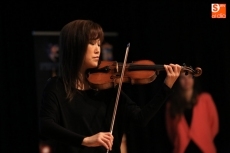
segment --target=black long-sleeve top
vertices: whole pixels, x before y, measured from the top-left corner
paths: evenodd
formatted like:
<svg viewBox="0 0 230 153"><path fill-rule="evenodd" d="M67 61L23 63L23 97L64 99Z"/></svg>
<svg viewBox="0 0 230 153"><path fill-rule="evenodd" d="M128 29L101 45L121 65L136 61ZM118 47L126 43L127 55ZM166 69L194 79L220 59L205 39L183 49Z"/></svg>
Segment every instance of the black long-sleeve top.
<svg viewBox="0 0 230 153"><path fill-rule="evenodd" d="M195 144L193 140L190 140L190 141L185 151L185 153L202 153L201 149L196 145L198 144ZM190 128L191 124L193 115L193 106L192 108L188 108L184 110L184 115L188 125Z"/></svg>
<svg viewBox="0 0 230 153"><path fill-rule="evenodd" d="M116 88L98 91L90 90L81 91L76 89L76 93L72 101L70 103L66 98L66 94L62 80L58 77L53 77L48 80L43 93L40 115L40 135L55 142L56 152L65 153L105 153L106 149L103 147L86 147L81 145L84 138L98 133L99 132L109 132L111 123L115 100L117 92ZM122 136L128 125L145 127L167 99L171 92L170 88L163 83L159 91L147 105L142 109L133 102L125 93L121 92L113 130L114 141L111 153L119 153Z"/></svg>

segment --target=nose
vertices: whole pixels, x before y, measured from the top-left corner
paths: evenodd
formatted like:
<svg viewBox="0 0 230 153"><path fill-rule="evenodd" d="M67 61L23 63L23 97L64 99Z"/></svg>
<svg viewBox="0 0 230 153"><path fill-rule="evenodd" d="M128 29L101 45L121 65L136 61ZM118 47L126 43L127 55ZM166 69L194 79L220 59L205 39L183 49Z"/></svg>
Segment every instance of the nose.
<svg viewBox="0 0 230 153"><path fill-rule="evenodd" d="M97 46L95 49L95 54L100 54L100 46Z"/></svg>

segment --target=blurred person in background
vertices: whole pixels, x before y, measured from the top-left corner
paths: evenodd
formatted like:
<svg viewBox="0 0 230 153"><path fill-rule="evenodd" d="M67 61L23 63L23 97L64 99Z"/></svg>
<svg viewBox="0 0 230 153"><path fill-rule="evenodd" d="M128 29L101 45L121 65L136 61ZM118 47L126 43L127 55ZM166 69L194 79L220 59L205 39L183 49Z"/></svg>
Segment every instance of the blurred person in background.
<svg viewBox="0 0 230 153"><path fill-rule="evenodd" d="M59 46L58 44L54 44L50 43L49 45L48 43L47 53L48 59L49 57L49 62L53 63L52 64L51 69L51 75L52 77L57 76L58 72L58 68L59 56Z"/></svg>
<svg viewBox="0 0 230 153"><path fill-rule="evenodd" d="M106 42L102 42L104 43L101 45L102 59L103 60L112 61L113 59L113 45L108 42L104 41Z"/></svg>
<svg viewBox="0 0 230 153"><path fill-rule="evenodd" d="M191 74L185 75L185 73L181 73L180 77L178 79L175 84L174 88L174 92L166 105L166 128L173 147L173 153L216 153L217 151L214 141L219 129L219 125L218 114L215 104L212 97L209 93L200 91L194 77Z"/></svg>

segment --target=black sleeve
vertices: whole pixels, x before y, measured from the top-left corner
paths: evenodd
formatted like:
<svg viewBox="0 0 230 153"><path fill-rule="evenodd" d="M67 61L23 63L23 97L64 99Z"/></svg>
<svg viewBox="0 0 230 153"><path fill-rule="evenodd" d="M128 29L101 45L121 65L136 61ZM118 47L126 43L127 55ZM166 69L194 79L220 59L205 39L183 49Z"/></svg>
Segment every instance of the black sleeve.
<svg viewBox="0 0 230 153"><path fill-rule="evenodd" d="M167 85L163 83L159 90L155 95L142 109L135 103L124 93L122 91L122 96L126 102L126 109L127 117L127 121L131 121L135 126L138 126L145 127L166 101L169 96L172 92L172 88L171 90Z"/></svg>
<svg viewBox="0 0 230 153"><path fill-rule="evenodd" d="M40 118L39 116L40 122L40 135L41 137L45 137L49 139L55 140L68 144L75 146L81 146L83 140L85 136L75 133L63 127L59 124L59 117L60 111L58 103L57 92L56 92L54 87L50 87L50 85L48 84L45 89L43 93L41 108L40 113Z"/></svg>

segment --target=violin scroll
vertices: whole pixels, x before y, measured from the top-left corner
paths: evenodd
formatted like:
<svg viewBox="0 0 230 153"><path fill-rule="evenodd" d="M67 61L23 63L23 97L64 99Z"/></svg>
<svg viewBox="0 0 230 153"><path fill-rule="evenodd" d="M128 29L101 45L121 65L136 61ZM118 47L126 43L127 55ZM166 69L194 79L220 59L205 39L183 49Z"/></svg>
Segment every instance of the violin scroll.
<svg viewBox="0 0 230 153"><path fill-rule="evenodd" d="M191 67L187 67L186 64L183 64L182 69L182 73L184 70L186 76L189 72L190 73L195 77L197 77L201 75L202 73L202 69L200 67L196 67L195 70L190 66Z"/></svg>
<svg viewBox="0 0 230 153"><path fill-rule="evenodd" d="M195 74L194 72L193 76L197 77L201 75L202 73L202 69L198 67L195 69Z"/></svg>

